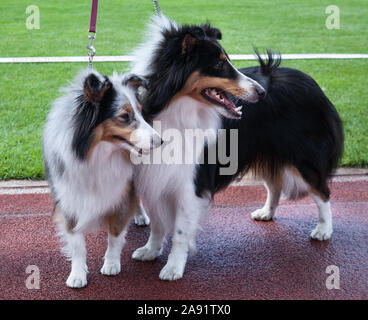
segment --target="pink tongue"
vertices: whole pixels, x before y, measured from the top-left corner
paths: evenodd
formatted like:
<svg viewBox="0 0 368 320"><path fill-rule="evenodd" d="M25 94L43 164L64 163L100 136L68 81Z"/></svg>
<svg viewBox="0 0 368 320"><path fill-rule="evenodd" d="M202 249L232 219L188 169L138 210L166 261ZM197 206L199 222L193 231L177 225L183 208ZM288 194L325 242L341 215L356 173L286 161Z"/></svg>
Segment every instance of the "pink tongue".
<svg viewBox="0 0 368 320"><path fill-rule="evenodd" d="M216 95L215 98L218 100L225 99L223 100L227 101L226 97L220 92L216 90L216 94L220 97L219 99Z"/></svg>
<svg viewBox="0 0 368 320"><path fill-rule="evenodd" d="M211 90L209 89L207 89L207 93L214 98L220 102L223 103L232 108L234 108L232 103L227 99L226 95L225 95L218 91L216 91L217 95L218 95L225 101L220 101L220 99L218 97L214 96L213 95Z"/></svg>
<svg viewBox="0 0 368 320"><path fill-rule="evenodd" d="M231 104L229 100L228 101L227 97L225 97L221 95L221 96L224 100L227 105L231 106Z"/></svg>
<svg viewBox="0 0 368 320"><path fill-rule="evenodd" d="M224 103L229 106L232 107L233 107L232 103L228 100L226 96L220 93L218 93L223 100L224 98Z"/></svg>

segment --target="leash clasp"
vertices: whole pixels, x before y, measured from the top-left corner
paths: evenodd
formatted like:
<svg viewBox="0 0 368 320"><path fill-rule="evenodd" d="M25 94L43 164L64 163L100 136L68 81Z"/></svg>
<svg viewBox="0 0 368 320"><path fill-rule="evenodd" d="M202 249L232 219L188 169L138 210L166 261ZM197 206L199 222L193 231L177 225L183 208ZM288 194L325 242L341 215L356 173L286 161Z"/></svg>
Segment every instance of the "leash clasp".
<svg viewBox="0 0 368 320"><path fill-rule="evenodd" d="M97 32L90 32L89 30L88 34L89 42L87 46L86 47L88 50L89 61L88 66L90 68L92 68L92 64L94 56L95 56L96 52L95 48L93 46L93 41L96 37Z"/></svg>

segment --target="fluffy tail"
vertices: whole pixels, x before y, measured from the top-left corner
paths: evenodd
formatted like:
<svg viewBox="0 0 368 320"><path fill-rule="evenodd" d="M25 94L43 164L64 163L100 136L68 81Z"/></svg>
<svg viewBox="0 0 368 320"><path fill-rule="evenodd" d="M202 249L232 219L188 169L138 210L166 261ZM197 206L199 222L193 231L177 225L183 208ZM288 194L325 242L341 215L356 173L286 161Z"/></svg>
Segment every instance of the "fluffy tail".
<svg viewBox="0 0 368 320"><path fill-rule="evenodd" d="M264 60L261 56L259 52L255 47L254 51L258 61L260 65L262 75L267 76L271 76L274 71L275 70L280 66L281 62L281 54L280 51L277 55L273 53L271 49L267 49L267 59Z"/></svg>
<svg viewBox="0 0 368 320"><path fill-rule="evenodd" d="M158 16L161 16L161 10L157 0L153 0L154 5L156 13Z"/></svg>

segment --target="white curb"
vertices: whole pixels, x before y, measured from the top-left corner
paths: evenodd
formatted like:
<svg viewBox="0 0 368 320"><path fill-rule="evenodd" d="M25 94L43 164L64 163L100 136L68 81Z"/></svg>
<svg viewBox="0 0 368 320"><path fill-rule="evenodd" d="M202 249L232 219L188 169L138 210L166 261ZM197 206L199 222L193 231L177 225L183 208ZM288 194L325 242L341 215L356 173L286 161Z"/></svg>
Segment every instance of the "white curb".
<svg viewBox="0 0 368 320"><path fill-rule="evenodd" d="M88 62L89 57L85 56L63 56L61 57L12 57L0 58L0 63L49 63L72 62ZM313 53L309 54L282 54L282 60L293 60L316 59L368 59L368 54L352 54L324 53ZM93 62L130 62L134 60L133 56L122 55L124 56L95 56ZM235 61L248 60L256 60L255 54L230 54L230 59ZM267 56L261 55L263 58L267 58Z"/></svg>

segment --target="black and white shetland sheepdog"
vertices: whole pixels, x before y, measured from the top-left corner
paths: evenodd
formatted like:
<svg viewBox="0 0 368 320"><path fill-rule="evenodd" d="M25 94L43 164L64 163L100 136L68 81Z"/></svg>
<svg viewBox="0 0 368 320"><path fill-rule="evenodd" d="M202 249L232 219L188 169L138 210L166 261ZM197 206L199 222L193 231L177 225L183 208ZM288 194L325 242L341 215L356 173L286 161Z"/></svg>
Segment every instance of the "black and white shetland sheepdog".
<svg viewBox="0 0 368 320"><path fill-rule="evenodd" d="M84 287L87 283L86 248L83 233L97 227L105 227L108 231L108 245L101 273L107 275L114 275L120 272L120 255L125 239L125 235L129 219L136 213L138 222L145 222L145 213L137 198L132 178L133 171L130 156L130 152L139 153L161 144L161 138L145 121L140 112L141 108L136 99L137 88L142 84L141 78L130 74L121 76L115 74L111 77L104 76L92 70L85 70L80 73L69 87L65 89L64 95L56 100L48 116L43 135L43 151L46 175L50 186L54 204L53 216L65 245L63 251L71 260L71 272L66 282L67 286L75 288Z"/></svg>
<svg viewBox="0 0 368 320"><path fill-rule="evenodd" d="M196 233L201 218L208 209L214 194L227 186L241 174L251 171L264 180L269 195L264 207L252 213L253 218L259 220L270 220L274 215L281 192L293 200L310 193L319 208L319 218L317 226L311 233L312 238L320 240L330 239L332 231L332 224L327 181L337 164L343 150L343 133L341 121L334 107L314 80L307 75L297 70L279 67L280 60L274 60L270 53L268 63L259 58L260 66L238 70L232 65L227 54L219 43L221 32L207 24L195 26L180 26L161 14L153 18L153 22L149 25L148 38L135 52L135 59L131 71L148 79L148 90L142 103L144 114L161 123L162 130L174 128L184 134L185 129L236 129L238 133L237 153L233 156L239 165L232 175L220 175L221 164L142 164L138 166L135 175L137 188L146 203L151 222L151 234L145 246L136 250L132 257L139 260L152 260L161 254L165 236L169 231L173 232L172 247L166 264L160 274L160 279L175 280L182 277L190 247L194 247ZM218 141L209 139L205 142L195 144L195 148L201 152L207 153ZM184 150L194 148L189 142L181 145Z"/></svg>

